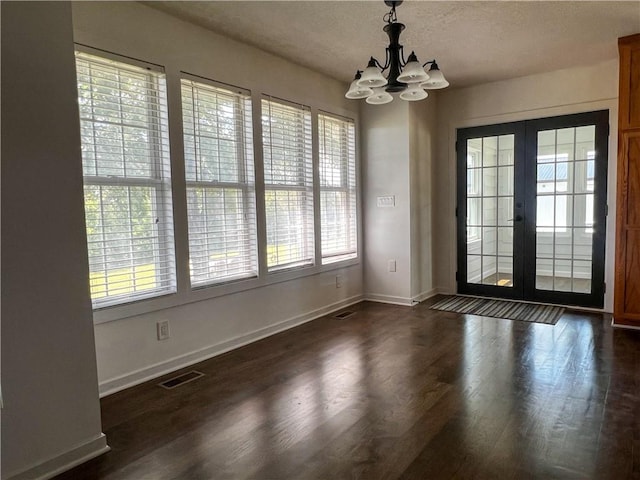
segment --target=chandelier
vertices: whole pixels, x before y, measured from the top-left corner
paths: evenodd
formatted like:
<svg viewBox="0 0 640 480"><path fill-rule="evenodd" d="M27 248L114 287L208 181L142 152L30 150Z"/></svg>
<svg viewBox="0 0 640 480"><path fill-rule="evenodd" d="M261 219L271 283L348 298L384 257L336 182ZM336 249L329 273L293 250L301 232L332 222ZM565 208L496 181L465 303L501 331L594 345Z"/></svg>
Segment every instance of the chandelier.
<svg viewBox="0 0 640 480"><path fill-rule="evenodd" d="M389 36L389 45L386 49L386 64L382 65L372 56L364 71L358 70L345 96L349 99L359 99L366 98L366 102L370 104L386 104L393 100L391 93L400 93L400 98L407 101L415 101L427 98L428 94L424 89L441 89L449 85L434 59L423 64L419 62L413 50L406 61L404 57L403 47L399 42L400 35L406 26L397 21L396 8L403 0L385 0L385 4L391 7L390 12L383 16L383 20L387 23L382 30ZM428 73L424 70L427 65L431 65ZM388 71L386 79L383 73Z"/></svg>

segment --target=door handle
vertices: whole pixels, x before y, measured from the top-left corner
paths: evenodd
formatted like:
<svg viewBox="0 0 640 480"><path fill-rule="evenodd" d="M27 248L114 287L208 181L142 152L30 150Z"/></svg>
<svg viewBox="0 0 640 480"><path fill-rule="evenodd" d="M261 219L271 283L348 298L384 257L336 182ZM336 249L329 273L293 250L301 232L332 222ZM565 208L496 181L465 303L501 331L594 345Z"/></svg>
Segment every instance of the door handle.
<svg viewBox="0 0 640 480"><path fill-rule="evenodd" d="M520 215L516 215L515 218L509 219L506 221L518 221L518 222L523 220L523 217Z"/></svg>

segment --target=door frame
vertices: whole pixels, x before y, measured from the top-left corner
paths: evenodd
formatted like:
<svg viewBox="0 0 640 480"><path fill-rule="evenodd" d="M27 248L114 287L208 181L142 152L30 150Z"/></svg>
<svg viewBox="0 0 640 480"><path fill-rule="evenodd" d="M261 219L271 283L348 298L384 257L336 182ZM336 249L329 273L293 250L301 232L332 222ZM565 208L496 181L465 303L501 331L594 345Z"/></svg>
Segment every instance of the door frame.
<svg viewBox="0 0 640 480"><path fill-rule="evenodd" d="M483 296L600 308L604 306L604 276L606 237L609 109L590 112L564 115L481 126L456 129L456 201L456 225L457 265L456 280L458 293ZM594 226L592 256L592 293L581 293L539 290L535 289L536 253L536 208L537 182L525 179L537 179L537 131L544 130L578 127L595 124L595 141L596 155L594 160L595 176L598 180L594 185ZM524 221L514 221L513 270L513 287L506 287L467 283L467 237L466 233L467 205L467 176L466 141L472 138L505 135L514 134L514 218L522 217ZM521 261L517 260L516 255L521 255Z"/></svg>
<svg viewBox="0 0 640 480"><path fill-rule="evenodd" d="M467 174L466 141L471 138L497 136L514 134L514 219L517 211L520 216L524 214L523 206L516 207L516 201L517 195L524 195L524 173L522 164L516 165L516 158L524 158L525 138L524 122L510 122L506 123L457 129L456 149L457 169L457 206L456 210L457 236L457 248L458 270L456 276L458 288L458 293L483 296L519 299L523 298L523 286L522 277L524 273L521 262L513 262L512 287L505 287L490 285L467 283L467 236L466 232L467 206ZM514 220L514 236L513 255L515 259L516 250L522 251L524 236L523 222Z"/></svg>
<svg viewBox="0 0 640 480"><path fill-rule="evenodd" d="M537 186L535 182L530 182L526 185L525 198L525 248L524 255L525 271L535 272L531 275L525 276L525 298L535 301L546 303L573 305L596 308L602 308L604 304L604 279L606 235L609 116L609 110L598 111L550 117L526 121L525 136L525 151L529 158L525 160L526 178L536 178L537 133L541 130L557 129L595 125L595 135L594 142L596 153L594 160L595 176L598 181L594 183L594 214L591 281L592 289L591 293L582 293L539 290L535 289L536 253L536 202Z"/></svg>

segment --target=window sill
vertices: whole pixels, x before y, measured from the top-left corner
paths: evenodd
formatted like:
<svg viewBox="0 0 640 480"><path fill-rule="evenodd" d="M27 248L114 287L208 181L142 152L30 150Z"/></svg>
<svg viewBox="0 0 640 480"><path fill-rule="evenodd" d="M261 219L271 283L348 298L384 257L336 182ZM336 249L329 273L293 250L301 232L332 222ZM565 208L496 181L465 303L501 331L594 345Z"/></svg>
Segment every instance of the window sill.
<svg viewBox="0 0 640 480"><path fill-rule="evenodd" d="M211 300L223 296L261 288L280 283L313 276L330 271L353 267L360 264L360 257L323 265L312 265L294 269L265 273L260 276L221 284L182 289L175 293L114 306L106 307L92 311L94 324L101 324L158 311L202 301Z"/></svg>

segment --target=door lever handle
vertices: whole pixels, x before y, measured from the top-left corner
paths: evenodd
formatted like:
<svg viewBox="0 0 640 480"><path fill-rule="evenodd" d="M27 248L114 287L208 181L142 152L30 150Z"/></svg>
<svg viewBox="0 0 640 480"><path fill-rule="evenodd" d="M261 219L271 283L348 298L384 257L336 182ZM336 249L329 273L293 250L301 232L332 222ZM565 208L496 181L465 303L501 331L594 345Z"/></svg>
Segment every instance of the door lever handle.
<svg viewBox="0 0 640 480"><path fill-rule="evenodd" d="M524 218L520 215L516 215L515 218L509 219L506 221L522 221L523 219Z"/></svg>

